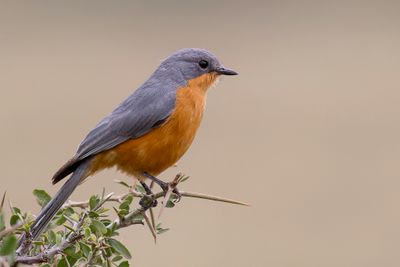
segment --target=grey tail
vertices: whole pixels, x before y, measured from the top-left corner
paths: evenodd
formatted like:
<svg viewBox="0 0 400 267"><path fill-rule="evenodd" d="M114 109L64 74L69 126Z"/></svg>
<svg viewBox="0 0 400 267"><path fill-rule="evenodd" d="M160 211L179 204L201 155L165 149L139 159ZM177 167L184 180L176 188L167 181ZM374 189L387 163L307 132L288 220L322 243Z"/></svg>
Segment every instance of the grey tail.
<svg viewBox="0 0 400 267"><path fill-rule="evenodd" d="M33 240L37 239L61 207L69 197L85 176L90 159L86 159L79 165L68 180L64 184L49 203L43 208L34 223L31 227L31 233Z"/></svg>

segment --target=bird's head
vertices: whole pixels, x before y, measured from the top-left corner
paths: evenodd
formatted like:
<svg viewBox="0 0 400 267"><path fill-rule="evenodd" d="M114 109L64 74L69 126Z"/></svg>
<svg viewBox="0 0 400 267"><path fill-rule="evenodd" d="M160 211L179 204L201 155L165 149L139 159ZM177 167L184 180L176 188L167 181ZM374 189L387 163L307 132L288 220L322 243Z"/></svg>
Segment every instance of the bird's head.
<svg viewBox="0 0 400 267"><path fill-rule="evenodd" d="M209 80L211 84L215 82L221 75L237 75L238 73L230 69L224 67L216 57L215 55L208 51L203 49L193 48L185 48L187 49L182 49L176 52L163 61L159 67L159 70L175 76L182 79L186 82L188 82L201 77L201 79Z"/></svg>

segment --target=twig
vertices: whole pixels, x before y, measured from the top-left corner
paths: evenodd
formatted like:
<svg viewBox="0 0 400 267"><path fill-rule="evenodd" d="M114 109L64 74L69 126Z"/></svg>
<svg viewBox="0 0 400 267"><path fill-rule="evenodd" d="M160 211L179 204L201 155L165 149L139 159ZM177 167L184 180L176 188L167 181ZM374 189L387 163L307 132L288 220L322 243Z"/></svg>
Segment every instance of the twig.
<svg viewBox="0 0 400 267"><path fill-rule="evenodd" d="M16 263L29 264L48 262L51 258L58 254L61 254L64 250L72 245L83 236L81 235L80 235L72 233L71 235L58 246L55 246L35 256L17 256L16 259Z"/></svg>
<svg viewBox="0 0 400 267"><path fill-rule="evenodd" d="M243 202L230 199L224 198L221 197L208 195L200 193L190 192L184 192L180 191L181 195L185 197L194 198L204 199L214 201L228 203L238 205L246 206L250 206L250 204Z"/></svg>
<svg viewBox="0 0 400 267"><path fill-rule="evenodd" d="M123 228L129 226L133 224L143 224L142 220L137 220L136 218L142 215L145 210L143 207L141 207L139 208L125 216L121 218L117 218L114 222L116 228L118 229Z"/></svg>
<svg viewBox="0 0 400 267"><path fill-rule="evenodd" d="M14 225L11 228L5 229L2 231L0 231L0 240L5 236L9 234L14 232L17 229L23 225L22 223L18 223Z"/></svg>
<svg viewBox="0 0 400 267"><path fill-rule="evenodd" d="M0 266L3 267L8 267L10 266L6 258L7 257L0 256Z"/></svg>
<svg viewBox="0 0 400 267"><path fill-rule="evenodd" d="M143 214L145 210L143 207L141 207L131 212L127 215L121 218L115 219L114 223L117 229L126 227L133 224L140 224L139 220L135 220L135 219ZM225 198L203 194L191 192L180 191L181 196L185 197L194 198L204 199L214 201L227 203L246 206L250 206L249 204L242 202ZM155 194L154 195L154 199L158 199L159 198L164 197L164 192L160 192Z"/></svg>
<svg viewBox="0 0 400 267"><path fill-rule="evenodd" d="M134 196L135 197L139 197L143 196L142 194L136 191L131 191L127 193L122 195L110 197L105 200L105 202L115 202L120 203L124 200L123 199L130 195ZM84 209L88 207L89 207L89 201L73 201L69 200L61 207L64 208L75 208L73 207Z"/></svg>
<svg viewBox="0 0 400 267"><path fill-rule="evenodd" d="M246 206L250 206L249 204L242 202L230 199L198 193L193 192L179 191L182 197L194 198L203 199L214 201L227 203ZM126 227L135 224L144 224L139 220L134 219L143 214L144 209L142 207L123 217L124 218L119 218L114 221L114 224L116 224L117 229ZM116 202L121 203L124 198L130 195L137 197L141 197L144 195L139 192L134 190L130 190L130 192L119 196L110 197L104 200L104 202ZM69 201L62 207L78 207L83 209L89 207L89 201L75 202ZM164 196L164 192L159 192L154 195L155 200Z"/></svg>
<svg viewBox="0 0 400 267"><path fill-rule="evenodd" d="M154 213L154 209L151 207L150 206L149 211L151 224L154 231L155 233L156 231L156 226ZM154 181L151 181L150 185L150 189L152 190L154 186L155 182L154 184Z"/></svg>
<svg viewBox="0 0 400 267"><path fill-rule="evenodd" d="M81 217L79 221L73 227L74 231L65 239L58 246L54 246L50 248L45 250L39 254L34 256L17 256L15 262L25 264L33 264L38 263L47 262L53 257L58 254L61 254L64 250L72 245L82 237L80 233L81 228L89 212L84 212Z"/></svg>
<svg viewBox="0 0 400 267"><path fill-rule="evenodd" d="M199 193L183 191L179 191L181 196L185 197L203 199L220 202L228 203L238 205L246 206L250 206L250 204L243 202L226 198ZM131 190L127 193L122 195L110 197L103 202L113 202L122 203L123 199L130 195L137 197L143 197L143 194L135 190ZM70 200L64 204L62 208L75 207L83 209L89 207L89 201L72 201ZM165 195L163 192L158 192L160 193L155 194L155 198L159 198Z"/></svg>
<svg viewBox="0 0 400 267"><path fill-rule="evenodd" d="M157 234L148 216L147 215L146 210L144 213L143 211L143 216L147 225L148 225L150 231L154 239L155 244L157 241Z"/></svg>
<svg viewBox="0 0 400 267"><path fill-rule="evenodd" d="M30 233L29 231L24 233L23 233L21 237L19 242L19 246L16 252L16 254L17 256L21 256L26 255L32 243L32 238Z"/></svg>
<svg viewBox="0 0 400 267"><path fill-rule="evenodd" d="M98 249L99 248L95 247L92 252L92 254L90 258L88 259L87 266L93 266L94 264L93 265L96 255L97 251L98 253Z"/></svg>
<svg viewBox="0 0 400 267"><path fill-rule="evenodd" d="M149 210L151 225L154 230L155 231L156 231L156 227L155 218L153 210L153 208L150 208Z"/></svg>

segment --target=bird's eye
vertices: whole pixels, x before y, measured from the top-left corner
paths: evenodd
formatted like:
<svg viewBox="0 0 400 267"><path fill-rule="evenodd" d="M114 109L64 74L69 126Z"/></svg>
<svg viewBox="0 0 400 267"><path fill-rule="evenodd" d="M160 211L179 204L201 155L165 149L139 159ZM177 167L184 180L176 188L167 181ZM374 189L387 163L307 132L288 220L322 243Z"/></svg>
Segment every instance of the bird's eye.
<svg viewBox="0 0 400 267"><path fill-rule="evenodd" d="M200 60L198 64L199 64L199 65L202 69L206 69L208 67L209 63L205 60Z"/></svg>

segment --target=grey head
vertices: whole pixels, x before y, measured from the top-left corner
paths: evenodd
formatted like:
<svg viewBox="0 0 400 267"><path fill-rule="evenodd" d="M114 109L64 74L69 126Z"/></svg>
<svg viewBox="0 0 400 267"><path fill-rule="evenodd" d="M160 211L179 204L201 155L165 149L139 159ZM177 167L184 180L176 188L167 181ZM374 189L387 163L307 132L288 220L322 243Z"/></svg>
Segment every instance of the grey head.
<svg viewBox="0 0 400 267"><path fill-rule="evenodd" d="M230 69L224 67L220 62L215 55L208 51L203 49L195 48L186 48L177 51L173 54L163 61L155 73L155 75L160 75L164 76L165 74L175 76L175 78L180 79L187 81L200 76L204 74L214 72L220 75L237 75L238 73Z"/></svg>

